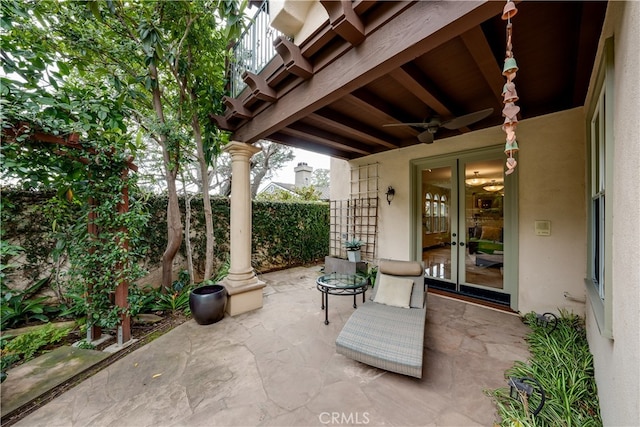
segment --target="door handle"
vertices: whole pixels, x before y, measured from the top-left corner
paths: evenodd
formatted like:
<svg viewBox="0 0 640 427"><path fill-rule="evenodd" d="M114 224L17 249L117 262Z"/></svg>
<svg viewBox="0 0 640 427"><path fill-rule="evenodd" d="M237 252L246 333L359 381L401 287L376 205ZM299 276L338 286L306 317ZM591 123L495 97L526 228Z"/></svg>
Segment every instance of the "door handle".
<svg viewBox="0 0 640 427"><path fill-rule="evenodd" d="M460 246L463 247L465 245L464 242L460 242Z"/></svg>
<svg viewBox="0 0 640 427"><path fill-rule="evenodd" d="M452 246L456 246L457 243L455 241L451 243Z"/></svg>

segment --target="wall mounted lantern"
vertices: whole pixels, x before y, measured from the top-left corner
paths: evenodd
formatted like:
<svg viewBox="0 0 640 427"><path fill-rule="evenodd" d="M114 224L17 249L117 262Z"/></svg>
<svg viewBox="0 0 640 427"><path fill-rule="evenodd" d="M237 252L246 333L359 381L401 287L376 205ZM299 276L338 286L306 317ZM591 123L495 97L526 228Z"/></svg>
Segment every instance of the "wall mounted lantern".
<svg viewBox="0 0 640 427"><path fill-rule="evenodd" d="M391 186L389 186L386 193L386 199L389 205L390 205L395 195L395 189Z"/></svg>

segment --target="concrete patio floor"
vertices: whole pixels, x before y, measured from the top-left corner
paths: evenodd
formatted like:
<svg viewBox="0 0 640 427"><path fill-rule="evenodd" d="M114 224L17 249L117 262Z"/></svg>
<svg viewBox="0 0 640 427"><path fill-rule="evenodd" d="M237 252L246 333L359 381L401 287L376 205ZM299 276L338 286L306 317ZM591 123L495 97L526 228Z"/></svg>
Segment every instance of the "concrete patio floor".
<svg viewBox="0 0 640 427"><path fill-rule="evenodd" d="M336 425L447 426L492 426L496 419L495 406L483 390L506 386L503 372L517 360L527 360L528 350L523 338L528 329L517 316L430 294L428 298L423 379L417 379L386 372L348 359L335 351L336 336L353 310L351 297L329 296L329 325L325 326L320 294L314 285L320 267L300 268L260 275L266 284L263 309L233 317L227 317L213 325L201 326L190 320L111 365L18 422L16 426L309 426Z"/></svg>

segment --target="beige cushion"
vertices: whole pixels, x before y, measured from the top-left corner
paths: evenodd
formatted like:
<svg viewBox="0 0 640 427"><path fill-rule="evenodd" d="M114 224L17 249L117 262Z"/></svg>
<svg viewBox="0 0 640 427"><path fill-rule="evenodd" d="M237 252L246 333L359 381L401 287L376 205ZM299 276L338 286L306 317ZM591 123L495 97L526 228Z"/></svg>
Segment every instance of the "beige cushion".
<svg viewBox="0 0 640 427"><path fill-rule="evenodd" d="M391 306L406 308L410 308L410 303L414 282L412 279L391 276L384 274L379 274L379 283L376 283L377 292L374 298L374 302Z"/></svg>
<svg viewBox="0 0 640 427"><path fill-rule="evenodd" d="M423 266L421 262L402 261L395 260L381 259L379 262L379 272L399 276L418 276L424 274Z"/></svg>

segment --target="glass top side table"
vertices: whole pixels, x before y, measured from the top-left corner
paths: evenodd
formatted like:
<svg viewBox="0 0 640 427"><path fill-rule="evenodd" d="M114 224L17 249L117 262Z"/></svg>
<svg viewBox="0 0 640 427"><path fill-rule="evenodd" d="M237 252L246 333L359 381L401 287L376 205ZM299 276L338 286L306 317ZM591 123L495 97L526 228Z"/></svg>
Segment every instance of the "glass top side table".
<svg viewBox="0 0 640 427"><path fill-rule="evenodd" d="M329 325L328 316L328 295L342 295L353 296L354 300L353 308L357 308L356 295L363 294L363 304L365 301L365 294L369 284L367 276L360 274L346 274L332 273L320 276L316 281L317 288L321 293L322 300L321 307L325 312L325 325Z"/></svg>

